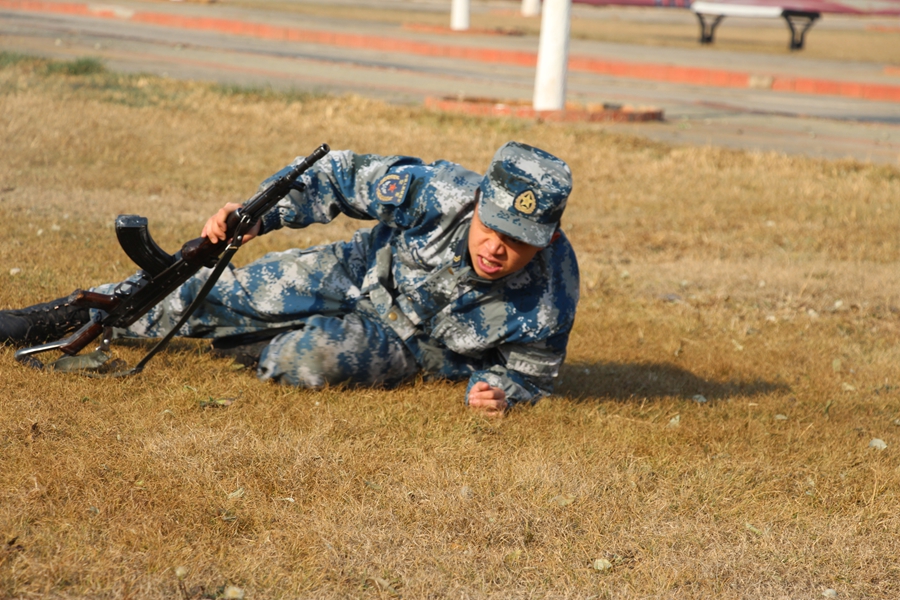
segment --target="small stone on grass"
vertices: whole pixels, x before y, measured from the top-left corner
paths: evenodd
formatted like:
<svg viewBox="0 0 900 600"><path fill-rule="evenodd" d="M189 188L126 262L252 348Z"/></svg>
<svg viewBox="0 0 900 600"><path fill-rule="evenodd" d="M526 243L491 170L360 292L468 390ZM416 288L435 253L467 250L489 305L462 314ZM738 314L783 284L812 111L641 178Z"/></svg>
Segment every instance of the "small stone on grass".
<svg viewBox="0 0 900 600"><path fill-rule="evenodd" d="M221 598L228 600L243 600L245 597L245 593L243 589L233 585L227 585Z"/></svg>
<svg viewBox="0 0 900 600"><path fill-rule="evenodd" d="M878 450L884 450L887 448L887 444L883 440L878 438L873 438L869 443L869 447Z"/></svg>
<svg viewBox="0 0 900 600"><path fill-rule="evenodd" d="M764 532L750 523L745 523L745 528L756 535L760 536L764 535Z"/></svg>
<svg viewBox="0 0 900 600"><path fill-rule="evenodd" d="M575 498L573 495L559 495L555 497L550 501L562 507L568 506L574 502Z"/></svg>
<svg viewBox="0 0 900 600"><path fill-rule="evenodd" d="M594 560L592 565L595 570L600 572L604 572L612 569L613 567L612 563L608 560L604 558L599 558Z"/></svg>

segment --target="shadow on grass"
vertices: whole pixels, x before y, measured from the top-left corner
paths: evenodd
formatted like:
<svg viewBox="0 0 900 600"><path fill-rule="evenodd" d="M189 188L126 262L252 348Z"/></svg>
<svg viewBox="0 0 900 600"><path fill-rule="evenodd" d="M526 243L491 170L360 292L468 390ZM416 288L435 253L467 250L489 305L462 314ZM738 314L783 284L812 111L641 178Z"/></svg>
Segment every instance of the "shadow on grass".
<svg viewBox="0 0 900 600"><path fill-rule="evenodd" d="M619 401L671 398L692 399L699 394L710 401L739 397L750 397L790 391L790 386L782 382L766 381L761 379L749 380L732 379L723 381L705 379L671 363L572 363L563 365L555 389L555 394L567 397L577 402L604 399ZM204 339L176 337L169 342L165 349L155 360L162 362L168 354L169 360L178 360L187 355L207 354L210 350L210 340ZM143 338L118 338L113 345L139 350L142 354L150 350L159 340Z"/></svg>
<svg viewBox="0 0 900 600"><path fill-rule="evenodd" d="M705 379L675 365L667 363L646 363L640 364L602 363L564 365L555 392L577 401L596 399L610 399L622 401L633 399L654 399L668 397L690 399L700 394L710 401L738 396L756 396L789 391L790 387L784 383L767 381L759 379L746 381L737 380L717 381Z"/></svg>
<svg viewBox="0 0 900 600"><path fill-rule="evenodd" d="M203 338L193 338L177 336L171 339L162 351L162 353L180 354L187 353L191 354L204 353L208 352L210 348L211 340ZM121 337L115 339L112 343L113 351L116 346L136 349L140 351L149 351L159 342L161 338L141 338Z"/></svg>

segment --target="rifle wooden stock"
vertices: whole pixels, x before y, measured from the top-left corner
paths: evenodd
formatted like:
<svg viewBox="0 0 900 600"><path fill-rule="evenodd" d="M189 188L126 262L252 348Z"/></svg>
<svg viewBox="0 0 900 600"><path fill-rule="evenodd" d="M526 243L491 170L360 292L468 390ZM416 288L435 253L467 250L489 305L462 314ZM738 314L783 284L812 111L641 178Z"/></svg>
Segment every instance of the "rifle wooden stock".
<svg viewBox="0 0 900 600"><path fill-rule="evenodd" d="M95 339L102 335L104 328L103 324L100 322L91 321L78 330L65 340L65 342L57 348L68 355L75 355L90 344Z"/></svg>
<svg viewBox="0 0 900 600"><path fill-rule="evenodd" d="M214 263L228 245L228 241L211 242L208 238L198 237L187 242L183 245L180 254L181 259L190 264L198 267L209 266L211 261ZM229 228L227 235L233 233L234 228Z"/></svg>
<svg viewBox="0 0 900 600"><path fill-rule="evenodd" d="M74 306L100 309L109 312L118 306L120 299L113 295L101 294L96 292L80 290L76 290L69 298L69 303Z"/></svg>

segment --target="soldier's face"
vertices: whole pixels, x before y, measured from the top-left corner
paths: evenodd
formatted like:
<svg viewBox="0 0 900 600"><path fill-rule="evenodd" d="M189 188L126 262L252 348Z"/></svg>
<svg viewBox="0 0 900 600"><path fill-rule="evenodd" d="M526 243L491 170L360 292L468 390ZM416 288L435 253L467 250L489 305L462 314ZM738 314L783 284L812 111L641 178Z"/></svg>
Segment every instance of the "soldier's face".
<svg viewBox="0 0 900 600"><path fill-rule="evenodd" d="M516 240L504 234L491 229L483 224L478 216L477 206L473 215L468 237L468 249L473 268L480 277L492 280L498 279L522 269L531 261L541 248Z"/></svg>

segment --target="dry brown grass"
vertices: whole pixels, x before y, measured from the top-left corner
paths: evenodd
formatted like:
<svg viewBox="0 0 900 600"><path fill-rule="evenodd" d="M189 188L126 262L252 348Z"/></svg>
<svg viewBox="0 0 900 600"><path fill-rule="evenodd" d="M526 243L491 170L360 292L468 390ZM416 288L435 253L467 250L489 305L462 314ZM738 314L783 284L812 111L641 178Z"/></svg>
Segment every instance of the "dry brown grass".
<svg viewBox="0 0 900 600"><path fill-rule="evenodd" d="M814 598L831 587L847 598L896 598L900 593L900 467L897 238L900 172L888 167L659 144L604 133L602 128L470 119L346 98L222 94L209 86L138 77L44 75L44 62L13 62L0 70L0 307L20 305L125 276L133 269L114 242L111 224L116 213L146 214L161 245L171 249L197 233L204 218L225 200L242 200L267 175L325 140L336 148L452 159L482 171L498 145L513 138L545 147L570 161L577 183L565 224L581 260L584 294L558 395L494 424L465 411L462 384L420 383L393 391L330 389L312 392L263 384L190 341L177 342L136 379L103 381L35 372L16 365L10 349L0 351L0 598L179 598L175 567L184 566L186 595L217 597L232 583L252 598L408 597L495 598L543 597ZM242 250L242 262L273 249L348 237L355 224L346 220L332 226L270 235ZM117 354L134 363L144 346L119 344ZM603 573L591 567L598 558L613 564ZM887 450L868 448L872 438L884 439ZM205 406L221 398L235 399L229 407Z"/></svg>
<svg viewBox="0 0 900 600"><path fill-rule="evenodd" d="M714 45L702 47L707 52L732 51L795 56L811 58L897 64L900 60L900 37L890 28L879 30L861 27L842 29L819 23L808 33L803 51L799 55L789 49L790 33L782 20L752 20L732 18L725 20L716 32ZM573 18L571 22L572 39L694 49L698 49L699 27L695 17L687 11L680 13L683 18L669 22L654 22L653 17L659 16L656 8L638 8L606 10L602 7L580 7L597 12L594 18ZM414 23L448 27L450 12L399 11L357 6L351 7L328 3L294 2L283 0L220 0L222 5L250 7L330 18L347 18L397 24ZM521 17L516 4L511 2L508 9L498 9L486 12L472 12L470 20L472 30L494 30L536 36L540 33L540 17ZM836 19L848 20L853 17L825 15L824 22ZM638 15L648 15L649 19L628 16L628 11Z"/></svg>

